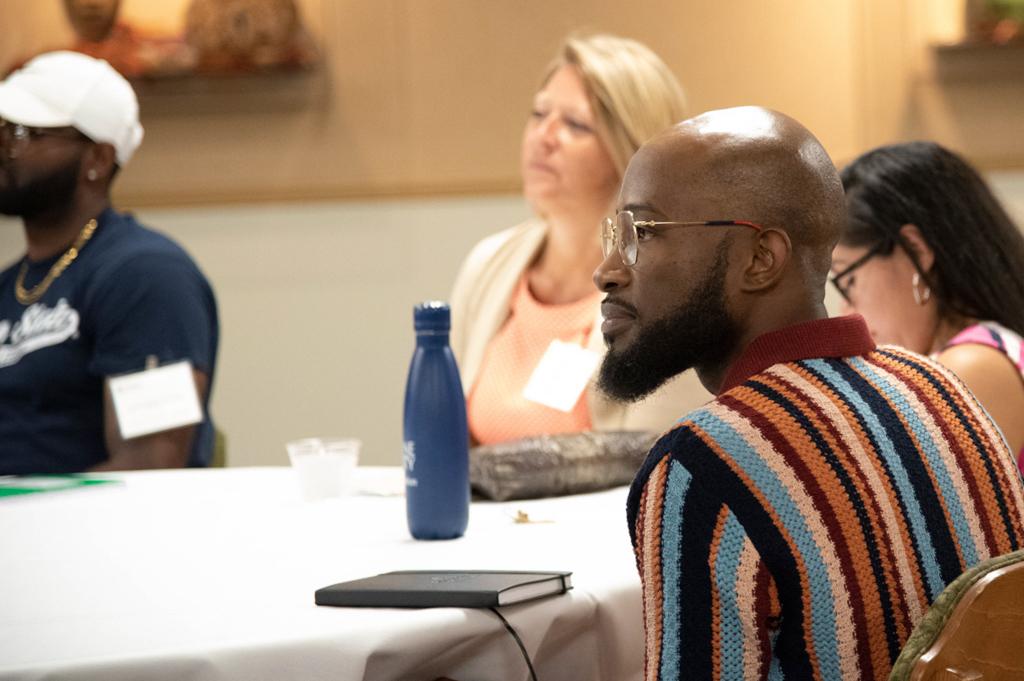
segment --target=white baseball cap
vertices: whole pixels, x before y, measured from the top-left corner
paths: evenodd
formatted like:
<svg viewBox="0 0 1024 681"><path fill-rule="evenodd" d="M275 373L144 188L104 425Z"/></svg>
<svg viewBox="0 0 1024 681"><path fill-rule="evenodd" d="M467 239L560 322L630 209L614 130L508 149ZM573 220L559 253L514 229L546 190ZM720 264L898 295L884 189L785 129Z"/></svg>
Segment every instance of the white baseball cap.
<svg viewBox="0 0 1024 681"><path fill-rule="evenodd" d="M144 131L139 122L137 100L131 85L106 62L77 52L57 51L37 56L0 83L0 117L11 122L33 127L57 127L72 126L96 142L109 143L114 147L118 164L124 167L142 141Z"/></svg>

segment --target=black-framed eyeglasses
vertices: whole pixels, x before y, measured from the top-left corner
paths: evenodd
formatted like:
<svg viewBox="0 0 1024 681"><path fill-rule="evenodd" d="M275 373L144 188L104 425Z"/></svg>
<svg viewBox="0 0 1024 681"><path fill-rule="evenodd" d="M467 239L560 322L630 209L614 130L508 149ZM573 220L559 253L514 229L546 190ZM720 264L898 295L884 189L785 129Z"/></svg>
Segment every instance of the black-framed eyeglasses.
<svg viewBox="0 0 1024 681"><path fill-rule="evenodd" d="M32 139L43 136L62 137L69 139L79 139L91 141L89 137L73 127L61 127L47 128L27 126L11 122L0 117L0 149L5 150L6 156L10 159L16 158L25 150Z"/></svg>
<svg viewBox="0 0 1024 681"><path fill-rule="evenodd" d="M830 277L830 281L846 302L852 305L851 292L855 282L853 275L856 270L861 267L874 257L880 254L889 248L890 243L887 239L879 242L859 258L845 268L840 272Z"/></svg>
<svg viewBox="0 0 1024 681"><path fill-rule="evenodd" d="M631 210L618 211L614 218L605 218L602 224L602 250L606 259L616 248L623 263L628 267L636 266L638 255L640 238L636 227L645 228L660 226L676 227L691 226L742 226L760 231L764 229L760 224L743 220L679 221L636 220Z"/></svg>

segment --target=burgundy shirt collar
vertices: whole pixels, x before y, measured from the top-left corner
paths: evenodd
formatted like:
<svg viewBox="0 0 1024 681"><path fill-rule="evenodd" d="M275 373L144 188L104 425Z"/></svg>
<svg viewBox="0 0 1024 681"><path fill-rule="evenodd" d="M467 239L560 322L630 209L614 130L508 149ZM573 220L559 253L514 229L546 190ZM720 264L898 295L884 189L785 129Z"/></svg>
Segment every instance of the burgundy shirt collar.
<svg viewBox="0 0 1024 681"><path fill-rule="evenodd" d="M757 337L747 346L736 361L730 366L719 392L721 394L743 383L752 376L761 372L776 364L814 358L834 358L863 355L875 349L876 345L863 319L859 314L840 317L814 320L771 331Z"/></svg>

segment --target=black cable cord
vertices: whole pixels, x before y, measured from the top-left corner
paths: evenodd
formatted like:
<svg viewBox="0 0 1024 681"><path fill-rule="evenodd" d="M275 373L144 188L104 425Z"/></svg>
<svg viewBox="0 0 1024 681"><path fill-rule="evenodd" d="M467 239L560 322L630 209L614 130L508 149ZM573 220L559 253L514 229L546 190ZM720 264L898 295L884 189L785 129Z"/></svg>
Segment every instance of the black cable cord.
<svg viewBox="0 0 1024 681"><path fill-rule="evenodd" d="M505 627L512 636L517 644L526 662L530 673L530 677L532 681L537 681L537 677L532 662L526 649L521 639L516 631L504 616L494 607L488 608L501 620Z"/></svg>

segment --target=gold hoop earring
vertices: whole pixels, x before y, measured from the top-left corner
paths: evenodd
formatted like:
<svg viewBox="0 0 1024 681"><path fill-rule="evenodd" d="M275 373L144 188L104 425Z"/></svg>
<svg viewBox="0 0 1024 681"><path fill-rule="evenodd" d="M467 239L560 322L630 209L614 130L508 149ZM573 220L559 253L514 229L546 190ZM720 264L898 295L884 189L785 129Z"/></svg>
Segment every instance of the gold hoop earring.
<svg viewBox="0 0 1024 681"><path fill-rule="evenodd" d="M925 285L922 293L919 289L921 282L921 277L919 273L915 272L912 278L912 291L914 299L917 305L921 306L928 302L931 296L931 290L929 286Z"/></svg>

